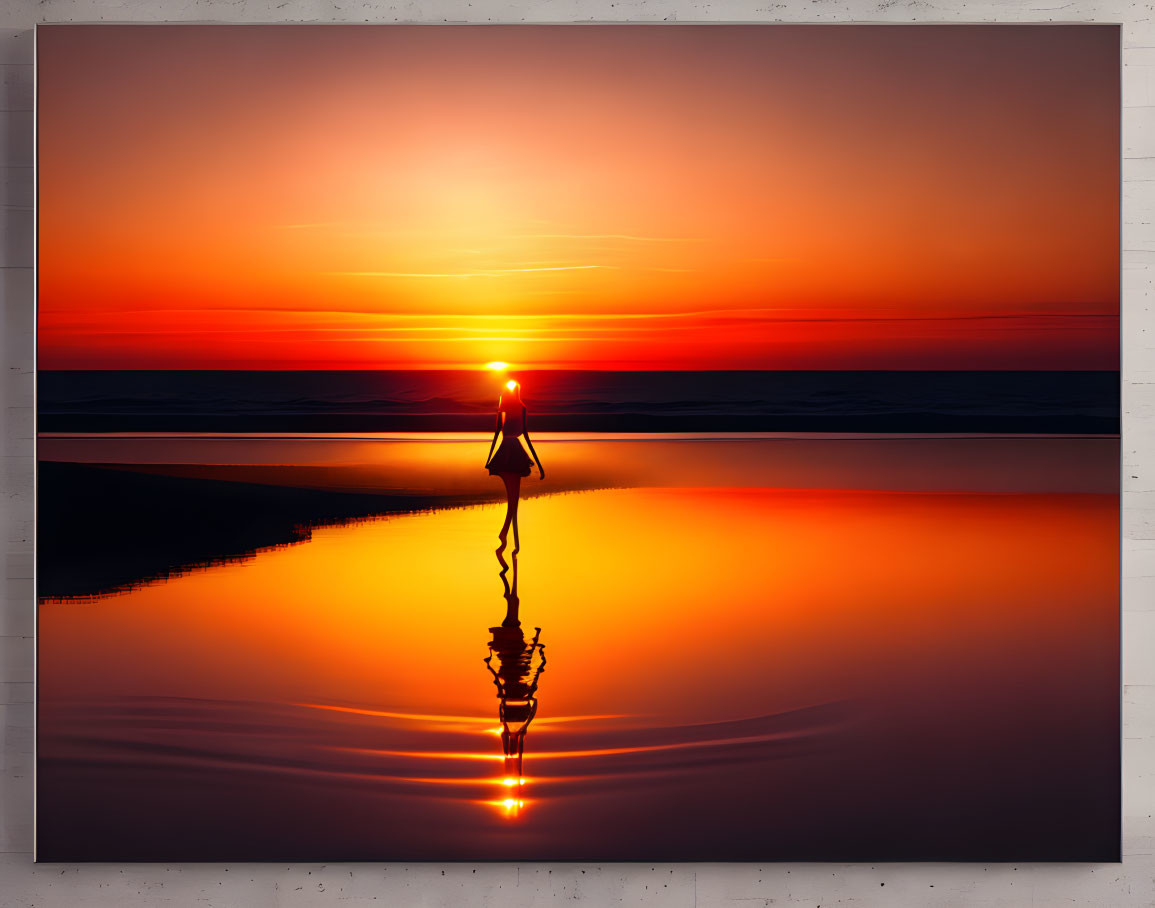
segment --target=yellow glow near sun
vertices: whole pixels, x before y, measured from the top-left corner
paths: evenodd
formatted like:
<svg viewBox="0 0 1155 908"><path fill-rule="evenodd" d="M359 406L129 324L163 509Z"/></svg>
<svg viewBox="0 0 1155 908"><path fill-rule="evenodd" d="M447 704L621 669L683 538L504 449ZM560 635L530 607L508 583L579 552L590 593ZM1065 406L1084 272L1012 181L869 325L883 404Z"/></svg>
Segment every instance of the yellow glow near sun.
<svg viewBox="0 0 1155 908"><path fill-rule="evenodd" d="M495 362L490 362L485 365L486 369L497 371L505 370L509 364L504 362L494 361Z"/></svg>

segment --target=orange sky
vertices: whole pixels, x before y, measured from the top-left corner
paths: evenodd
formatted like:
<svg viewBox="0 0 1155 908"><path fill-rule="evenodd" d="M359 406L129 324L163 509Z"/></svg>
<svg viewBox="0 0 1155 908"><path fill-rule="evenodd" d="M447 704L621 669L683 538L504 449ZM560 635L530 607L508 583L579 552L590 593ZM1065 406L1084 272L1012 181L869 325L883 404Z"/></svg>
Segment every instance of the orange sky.
<svg viewBox="0 0 1155 908"><path fill-rule="evenodd" d="M469 366L500 359L520 367L881 369L940 368L1116 368L1118 351L1118 31L1113 27L743 27L739 26L417 27L48 26L39 31L40 366L44 368L385 368Z"/></svg>

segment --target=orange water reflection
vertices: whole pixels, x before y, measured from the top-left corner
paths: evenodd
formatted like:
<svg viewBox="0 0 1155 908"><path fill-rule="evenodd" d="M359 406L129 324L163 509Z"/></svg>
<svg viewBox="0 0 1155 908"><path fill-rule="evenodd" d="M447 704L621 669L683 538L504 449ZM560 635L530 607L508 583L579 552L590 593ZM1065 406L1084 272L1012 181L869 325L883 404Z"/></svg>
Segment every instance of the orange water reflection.
<svg viewBox="0 0 1155 908"><path fill-rule="evenodd" d="M853 843L891 843L896 855L983 854L975 848L1030 842L1033 829L1085 846L1110 824L1117 693L1117 499L1112 495L949 493L704 486L605 490L535 498L522 509L524 550L505 575L505 621L490 628L490 689L479 631L496 611L493 552L504 506L486 505L316 529L310 542L89 601L44 603L40 610L40 741L42 816L63 857L103 843L120 857L167 857L146 833L151 822L187 829L182 853L204 856L553 859L795 856L851 854ZM507 642L510 617L536 629ZM775 815L783 828L752 824L757 815ZM548 638L549 670L538 666Z"/></svg>
<svg viewBox="0 0 1155 908"><path fill-rule="evenodd" d="M975 654L964 644L981 640L986 657L1013 675L1038 660L1039 647L1024 644L1037 630L1067 649L1080 646L1079 628L1108 642L1115 609L1115 503L1108 496L923 494L713 488L616 490L552 497L526 507L528 575L538 624L549 627L558 661L550 670L550 712L563 715L675 715L689 722L764 712L891 685L925 663L964 663ZM53 603L41 607L41 696L48 702L72 696L163 695L303 703L453 717L485 715L491 711L478 689L476 618L490 599L493 523L502 506L483 506L317 530L307 545L261 553L248 563L215 567L91 603ZM622 685L617 669L629 666L630 684ZM924 685L947 673L928 671Z"/></svg>

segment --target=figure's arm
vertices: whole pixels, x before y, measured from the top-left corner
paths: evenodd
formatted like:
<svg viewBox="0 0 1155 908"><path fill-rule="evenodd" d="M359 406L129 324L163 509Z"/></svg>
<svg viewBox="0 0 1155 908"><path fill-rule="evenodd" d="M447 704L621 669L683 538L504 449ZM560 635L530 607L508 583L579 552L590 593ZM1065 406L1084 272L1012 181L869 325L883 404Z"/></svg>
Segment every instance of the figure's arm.
<svg viewBox="0 0 1155 908"><path fill-rule="evenodd" d="M531 695L535 694L538 686L540 674L545 671L546 665L544 654L544 650L541 650L541 660L537 668L534 672L530 680L529 691Z"/></svg>
<svg viewBox="0 0 1155 908"><path fill-rule="evenodd" d="M500 695L502 691L500 676L498 674L491 665L492 651L490 656L483 659L483 661L493 677L495 686L497 689Z"/></svg>
<svg viewBox="0 0 1155 908"><path fill-rule="evenodd" d="M535 628L536 632L534 637L531 642L531 650L536 648L539 658L539 663L531 679L531 690L536 691L539 675L545 670L547 661L546 659L545 644L539 642L541 632L541 628Z"/></svg>
<svg viewBox="0 0 1155 908"><path fill-rule="evenodd" d="M538 467L540 474L540 478L544 480L545 476L544 469L534 447L529 434L527 409L523 406L523 432L526 442L533 457Z"/></svg>
<svg viewBox="0 0 1155 908"><path fill-rule="evenodd" d="M496 416L496 424L494 434L486 461L484 466L488 467L490 460L492 459L497 440L501 430L502 414L499 409Z"/></svg>

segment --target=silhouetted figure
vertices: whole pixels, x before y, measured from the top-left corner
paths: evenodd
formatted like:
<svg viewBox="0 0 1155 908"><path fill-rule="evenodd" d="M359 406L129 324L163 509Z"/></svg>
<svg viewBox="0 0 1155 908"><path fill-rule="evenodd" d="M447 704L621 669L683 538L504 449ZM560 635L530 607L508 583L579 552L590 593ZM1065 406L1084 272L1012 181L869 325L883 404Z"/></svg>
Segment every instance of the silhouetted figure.
<svg viewBox="0 0 1155 908"><path fill-rule="evenodd" d="M491 639L489 643L490 655L483 660L493 677L499 701L499 719L501 723L501 739L504 758L504 781L508 796L504 803L509 813L515 813L522 805L524 740L529 726L536 714L538 703L536 694L539 678L546 665L544 646L539 640L542 629L536 627L533 638L527 641L520 625L517 586L517 554L512 555L512 585L507 577L509 566L503 557L504 543L497 551L497 558L502 567L500 575L505 591L506 613L501 625L490 628Z"/></svg>
<svg viewBox="0 0 1155 908"><path fill-rule="evenodd" d="M520 549L517 516L521 478L530 476L533 463L537 464L542 480L545 476L544 469L530 439L527 426L527 409L520 396L520 385L511 379L499 398L495 431L486 464L490 474L502 478L507 492L507 515L498 537L504 546L511 524L514 531L514 553ZM532 462L518 439L523 435L533 457ZM495 455L494 448L500 434L503 440Z"/></svg>

